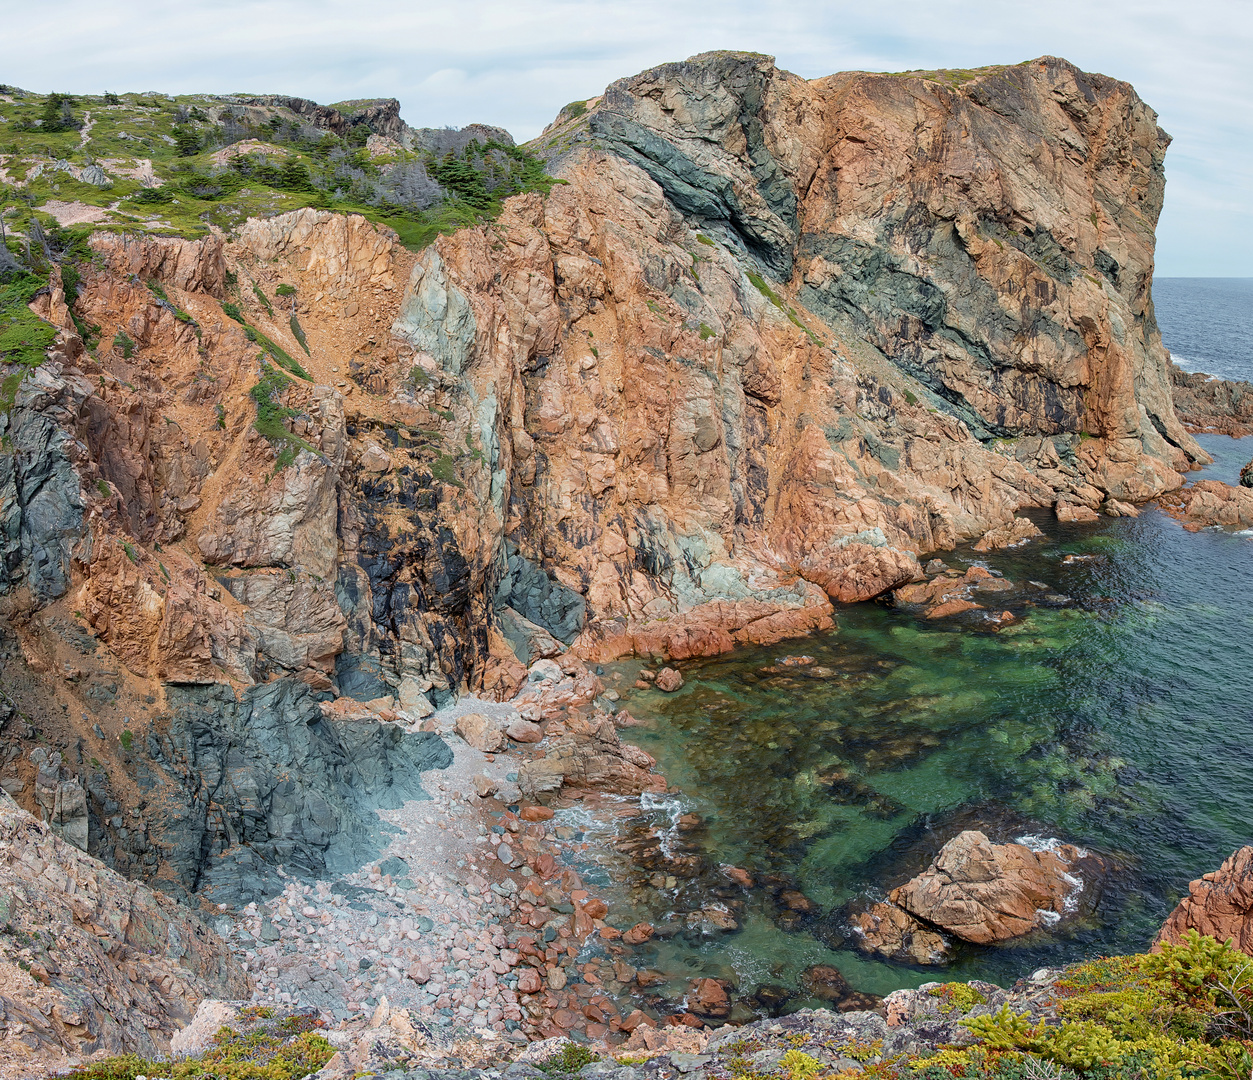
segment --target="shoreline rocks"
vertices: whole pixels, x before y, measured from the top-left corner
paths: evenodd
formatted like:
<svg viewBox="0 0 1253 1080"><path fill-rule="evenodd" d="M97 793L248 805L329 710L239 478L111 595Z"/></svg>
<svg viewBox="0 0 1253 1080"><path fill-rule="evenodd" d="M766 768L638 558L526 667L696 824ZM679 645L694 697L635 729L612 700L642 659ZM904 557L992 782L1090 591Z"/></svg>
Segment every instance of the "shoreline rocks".
<svg viewBox="0 0 1253 1080"><path fill-rule="evenodd" d="M1189 892L1169 915L1155 939L1155 948L1164 942L1179 944L1189 929L1222 941L1232 940L1234 947L1253 956L1253 846L1245 846L1233 853L1218 869L1190 883Z"/></svg>

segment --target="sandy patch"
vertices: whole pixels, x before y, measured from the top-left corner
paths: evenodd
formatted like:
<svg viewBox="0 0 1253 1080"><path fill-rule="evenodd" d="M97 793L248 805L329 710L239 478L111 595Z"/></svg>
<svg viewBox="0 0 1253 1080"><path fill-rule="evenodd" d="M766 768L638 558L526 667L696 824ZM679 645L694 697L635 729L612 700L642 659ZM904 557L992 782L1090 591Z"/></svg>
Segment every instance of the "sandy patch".
<svg viewBox="0 0 1253 1080"><path fill-rule="evenodd" d="M37 209L53 216L62 227L110 220L112 216L108 209L79 202L67 202L56 200L51 200Z"/></svg>
<svg viewBox="0 0 1253 1080"><path fill-rule="evenodd" d="M136 180L147 187L155 187L162 186L163 181L155 175L152 164L151 159L102 159L98 162L106 171L115 175ZM129 160L131 164L125 164Z"/></svg>

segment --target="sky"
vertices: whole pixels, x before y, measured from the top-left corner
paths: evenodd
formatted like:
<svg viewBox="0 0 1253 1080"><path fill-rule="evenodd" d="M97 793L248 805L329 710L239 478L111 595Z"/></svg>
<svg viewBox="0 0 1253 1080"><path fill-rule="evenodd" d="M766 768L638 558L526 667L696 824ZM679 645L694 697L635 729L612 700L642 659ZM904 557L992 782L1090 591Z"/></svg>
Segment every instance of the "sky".
<svg viewBox="0 0 1253 1080"><path fill-rule="evenodd" d="M39 5L0 0L5 47L0 52L0 81L38 92L162 91L168 93L286 93L323 102L382 96L400 98L403 118L413 126L503 125L521 142L538 134L563 104L598 94L610 82L657 64L713 49L744 49L773 54L779 66L810 79L844 70L900 70L974 67L1054 55L1133 84L1175 140L1167 156L1167 195L1158 235L1158 276L1253 276L1253 0L606 0L369 0L183 0L164 4L126 0L47 0Z"/></svg>

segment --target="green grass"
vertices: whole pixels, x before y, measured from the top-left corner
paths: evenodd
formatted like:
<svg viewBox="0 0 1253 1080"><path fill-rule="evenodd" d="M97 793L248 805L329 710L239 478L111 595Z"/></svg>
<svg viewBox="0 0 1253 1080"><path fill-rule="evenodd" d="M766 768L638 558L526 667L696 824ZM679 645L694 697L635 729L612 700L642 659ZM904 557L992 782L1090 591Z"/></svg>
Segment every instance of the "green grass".
<svg viewBox="0 0 1253 1080"><path fill-rule="evenodd" d="M224 1027L215 1035L213 1047L197 1058L171 1062L159 1062L128 1054L77 1068L68 1075L79 1080L134 1080L139 1076L157 1076L177 1080L298 1080L320 1070L335 1052L324 1036L315 1032L298 1030L304 1023L284 1025L281 1021L247 1033Z"/></svg>
<svg viewBox="0 0 1253 1080"><path fill-rule="evenodd" d="M312 445L287 430L284 421L297 415L297 411L284 405L278 400L291 384L291 379L280 370L270 369L249 392L256 405L257 415L254 425L258 433L267 440L276 451L275 476L291 463L302 449L318 452Z"/></svg>
<svg viewBox="0 0 1253 1080"><path fill-rule="evenodd" d="M52 344L56 335L56 329L34 314L27 305L37 292L47 284L44 280L32 274L10 275L7 282L0 287L0 362L36 368L44 361L46 351Z"/></svg>
<svg viewBox="0 0 1253 1080"><path fill-rule="evenodd" d="M274 313L273 308L269 299L261 289L259 285L254 282L252 287L255 295L260 303L265 307L267 314L273 317Z"/></svg>
<svg viewBox="0 0 1253 1080"><path fill-rule="evenodd" d="M794 310L777 293L773 291L761 276L755 272L749 271L746 275L755 288L786 316L790 321L808 337L813 344L821 346L823 343L820 338L801 321Z"/></svg>
<svg viewBox="0 0 1253 1080"><path fill-rule="evenodd" d="M308 356L312 356L307 342L306 336L294 312L290 318L289 325L292 334Z"/></svg>

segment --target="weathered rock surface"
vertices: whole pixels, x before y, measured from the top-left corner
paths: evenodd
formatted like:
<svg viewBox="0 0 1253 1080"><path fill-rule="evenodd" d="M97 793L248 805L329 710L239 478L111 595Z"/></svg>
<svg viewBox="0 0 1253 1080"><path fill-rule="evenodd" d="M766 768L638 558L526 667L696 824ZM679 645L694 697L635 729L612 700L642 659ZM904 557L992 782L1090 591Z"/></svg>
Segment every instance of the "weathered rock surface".
<svg viewBox="0 0 1253 1080"><path fill-rule="evenodd" d="M1253 384L1244 381L1224 380L1199 372L1190 374L1172 363L1170 373L1175 409L1180 421L1192 432L1216 432L1238 438L1253 434Z"/></svg>
<svg viewBox="0 0 1253 1080"><path fill-rule="evenodd" d="M1188 894L1171 913L1155 939L1156 943L1179 943L1190 929L1210 936L1221 942L1230 939L1234 947L1253 956L1253 847L1245 846L1224 861L1220 869L1191 882Z"/></svg>
<svg viewBox="0 0 1253 1080"><path fill-rule="evenodd" d="M1253 489L1225 484L1219 480L1200 480L1162 498L1159 503L1166 511L1179 519L1185 527L1193 531L1209 526L1219 526L1243 529L1253 528Z"/></svg>
<svg viewBox="0 0 1253 1080"><path fill-rule="evenodd" d="M242 998L251 993L251 981L216 934L192 912L145 886L124 879L63 840L0 793L0 918L5 932L0 935L0 964L5 978L0 1000L4 1013L6 1054L78 1055L96 1052L153 1054L167 1050L171 1036L192 1017L203 997Z"/></svg>
<svg viewBox="0 0 1253 1080"><path fill-rule="evenodd" d="M665 777L650 773L656 761L643 750L621 741L611 718L597 713L590 721L572 714L565 723L566 734L555 735L550 729L545 746L545 757L527 762L520 770L518 784L525 796L534 799L559 790L564 785L577 789L588 789L624 795L637 795L645 791L665 791Z"/></svg>
<svg viewBox="0 0 1253 1080"><path fill-rule="evenodd" d="M849 925L852 932L852 944L857 950L890 961L923 965L943 964L951 959L949 943L941 933L924 924L894 903L879 901L850 916Z"/></svg>
<svg viewBox="0 0 1253 1080"><path fill-rule="evenodd" d="M1074 909L1074 898L1085 883L1071 872L1086 853L1070 844L1035 851L1021 843L994 844L981 832L967 830L945 844L927 871L891 892L888 899L908 912L967 941L981 944L1009 940L1055 922Z"/></svg>

